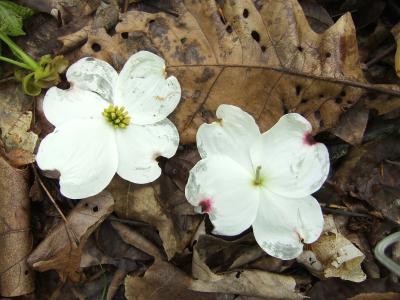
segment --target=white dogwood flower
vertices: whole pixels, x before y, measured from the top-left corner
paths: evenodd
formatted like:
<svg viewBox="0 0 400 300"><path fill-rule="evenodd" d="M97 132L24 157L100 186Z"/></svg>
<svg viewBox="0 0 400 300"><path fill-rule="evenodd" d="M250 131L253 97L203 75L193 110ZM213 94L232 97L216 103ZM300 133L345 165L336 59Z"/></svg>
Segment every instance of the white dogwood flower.
<svg viewBox="0 0 400 300"><path fill-rule="evenodd" d="M195 206L198 212L208 213L216 234L231 236L239 234L252 226L256 241L268 254L281 259L291 259L297 257L302 251L303 243L311 243L318 239L323 227L323 216L318 201L310 195L319 189L327 177L329 170L329 155L325 145L313 141L311 133L312 128L309 122L299 114L292 113L284 115L270 130L261 134L254 118L237 107L229 105L220 105L216 113L218 121L211 124L202 124L197 133L197 145L202 158L191 171L185 192L187 200Z"/></svg>
<svg viewBox="0 0 400 300"><path fill-rule="evenodd" d="M41 143L36 158L39 167L44 170L58 170L60 174L60 192L67 197L75 199L88 197L99 193L109 184L115 173L127 180L136 183L148 183L160 177L161 171L156 160L157 156L172 157L176 152L180 140L176 127L167 117L175 108L180 100L181 90L178 80L174 76L166 77L164 59L147 51L141 51L131 56L119 74L106 62L90 57L84 58L73 64L68 70L66 76L71 85L70 89L64 90L54 87L48 90L44 98L43 107L46 118L56 127L54 131L45 137Z"/></svg>

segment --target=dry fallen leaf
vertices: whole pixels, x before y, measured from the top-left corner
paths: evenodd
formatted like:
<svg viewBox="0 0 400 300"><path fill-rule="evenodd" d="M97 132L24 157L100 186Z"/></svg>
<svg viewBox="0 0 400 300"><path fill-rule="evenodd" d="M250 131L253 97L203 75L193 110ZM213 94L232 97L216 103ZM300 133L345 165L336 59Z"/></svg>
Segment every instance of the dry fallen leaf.
<svg viewBox="0 0 400 300"><path fill-rule="evenodd" d="M400 22L395 26L393 27L392 32L393 35L396 41L396 45L397 47L395 57L395 68L397 76L399 76L400 78Z"/></svg>
<svg viewBox="0 0 400 300"><path fill-rule="evenodd" d="M301 299L304 297L295 290L296 284L294 277L271 273L265 271L248 269L225 272L221 274L217 274L212 271L206 263L207 247L206 249L201 240L208 237L204 236L199 236L199 241L194 247L193 252L192 271L193 277L197 279L192 281L190 288L195 291L224 293L233 294L239 294L244 296L259 297L271 299Z"/></svg>
<svg viewBox="0 0 400 300"><path fill-rule="evenodd" d="M30 210L29 187L29 173L27 169L23 170L16 169L11 166L0 156L0 257L0 295L4 297L14 297L34 292L35 288L33 274L26 261L26 258L32 250L32 235L30 229Z"/></svg>
<svg viewBox="0 0 400 300"><path fill-rule="evenodd" d="M365 257L363 253L341 234L337 229L332 216L328 215L325 219L324 228L323 232L318 240L314 243L310 245L310 249L303 252L296 260L304 265L315 275L321 278L339 277L340 279L356 282L360 282L365 280L366 276L361 268L361 264Z"/></svg>
<svg viewBox="0 0 400 300"><path fill-rule="evenodd" d="M143 277L135 276L127 276L125 280L125 297L129 300L161 300L168 299L181 300L190 299L207 300L216 299L216 295L196 292L189 289L192 279L186 274L171 264L163 261L158 261L147 270Z"/></svg>
<svg viewBox="0 0 400 300"><path fill-rule="evenodd" d="M141 49L150 50L164 57L167 62L168 72L177 76L182 86L182 100L173 116L174 121L181 135L181 143L194 142L197 127L206 121L213 120L216 108L222 103L234 104L251 113L257 120L262 130L269 129L285 112L299 112L310 120L316 132L334 127L342 113L354 104L364 92L359 86L374 88L365 81L360 67L354 26L349 12L342 16L335 24L322 34L318 34L312 31L297 0L284 1L266 0L254 2L250 0L242 1L224 1L220 8L216 2L182 1L173 1L178 17L163 12L151 13L132 10L122 16L122 20L116 27L117 35L110 36L104 33L100 39L98 33L89 39L82 49L82 55L89 55L105 59L118 67L133 53Z"/></svg>
<svg viewBox="0 0 400 300"><path fill-rule="evenodd" d="M347 300L399 300L400 298L400 293L388 292L386 293L362 293L356 296L350 298Z"/></svg>
<svg viewBox="0 0 400 300"><path fill-rule="evenodd" d="M331 131L337 136L348 143L353 145L357 145L361 144L367 124L369 115L369 110L364 104L362 100L343 114L341 116L337 126Z"/></svg>
<svg viewBox="0 0 400 300"><path fill-rule="evenodd" d="M334 24L332 18L324 7L315 0L298 0L310 25L313 30L318 33L322 33L323 32Z"/></svg>
<svg viewBox="0 0 400 300"><path fill-rule="evenodd" d="M359 283L343 280L337 278L333 278L326 280L320 281L316 283L309 294L312 299L334 300L343 299L348 299L357 295L364 293L376 293L376 294L389 292L393 292L400 293L400 286L397 282L393 282L388 276L383 278L375 279L368 279L363 282Z"/></svg>
<svg viewBox="0 0 400 300"><path fill-rule="evenodd" d="M36 270L41 272L53 269L58 271L63 281L67 278L77 282L81 278L80 265L82 250L87 240L91 234L105 219L113 211L114 201L111 195L107 192L103 192L98 195L80 201L78 205L71 211L67 218L68 224L61 223L52 230L49 234L35 249L28 258L28 263Z"/></svg>
<svg viewBox="0 0 400 300"><path fill-rule="evenodd" d="M400 209L398 200L400 196L399 182L400 176L400 166L398 162L400 155L400 145L398 135L392 135L384 138L376 139L361 146L355 147L350 151L345 160L337 171L333 179L338 188L354 197L363 200L380 212L386 217L400 225Z"/></svg>
<svg viewBox="0 0 400 300"><path fill-rule="evenodd" d="M155 260L163 260L163 256L159 249L151 242L136 231L125 225L117 222L111 222L113 227L118 233L124 241L125 243L129 244L142 251L154 257Z"/></svg>
<svg viewBox="0 0 400 300"><path fill-rule="evenodd" d="M122 218L137 220L151 224L157 228L165 251L169 260L178 252L182 252L188 245L200 221L200 217L192 215L181 215L179 209L176 213L169 206L167 194L161 191L159 181L148 185L136 185L126 181L116 176L110 185L107 189L112 193L115 200L115 213ZM186 205L190 206L184 198L180 200ZM186 223L180 221L182 217L185 219ZM175 198L170 200L177 200Z"/></svg>
<svg viewBox="0 0 400 300"><path fill-rule="evenodd" d="M7 151L15 149L21 149L33 153L38 138L36 134L29 131L31 126L32 118L32 98L26 95L24 95L19 85L15 84L9 84L0 90L0 137L4 144Z"/></svg>

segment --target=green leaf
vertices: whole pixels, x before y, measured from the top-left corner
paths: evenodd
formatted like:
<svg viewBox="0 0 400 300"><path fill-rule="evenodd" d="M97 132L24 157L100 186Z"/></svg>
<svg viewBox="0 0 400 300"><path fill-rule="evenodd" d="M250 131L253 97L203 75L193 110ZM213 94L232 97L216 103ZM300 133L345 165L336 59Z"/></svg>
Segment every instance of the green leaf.
<svg viewBox="0 0 400 300"><path fill-rule="evenodd" d="M0 32L11 36L15 36L24 35L25 33L22 28L24 20L34 14L34 11L29 8L21 6L10 1L4 0L0 0Z"/></svg>

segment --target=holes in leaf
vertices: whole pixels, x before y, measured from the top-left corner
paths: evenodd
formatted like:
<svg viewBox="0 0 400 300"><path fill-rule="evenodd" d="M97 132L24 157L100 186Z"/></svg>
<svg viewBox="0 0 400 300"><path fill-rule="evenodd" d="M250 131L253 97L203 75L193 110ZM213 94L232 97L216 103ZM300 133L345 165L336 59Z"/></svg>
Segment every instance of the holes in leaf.
<svg viewBox="0 0 400 300"><path fill-rule="evenodd" d="M226 27L226 31L229 33L232 33L233 31L232 27L229 25Z"/></svg>
<svg viewBox="0 0 400 300"><path fill-rule="evenodd" d="M25 270L24 274L27 275L29 274L29 271L27 270Z"/></svg>
<svg viewBox="0 0 400 300"><path fill-rule="evenodd" d="M321 114L319 110L316 110L314 113L316 119L320 120L321 118Z"/></svg>
<svg viewBox="0 0 400 300"><path fill-rule="evenodd" d="M344 89L340 94L341 97L345 97L346 96L346 92Z"/></svg>
<svg viewBox="0 0 400 300"><path fill-rule="evenodd" d="M340 97L336 97L335 99L335 103L340 104L342 103L342 98Z"/></svg>
<svg viewBox="0 0 400 300"><path fill-rule="evenodd" d="M258 32L253 30L251 33L252 38L257 42L260 42L260 36Z"/></svg>
<svg viewBox="0 0 400 300"><path fill-rule="evenodd" d="M155 20L153 19L149 21L148 24L151 24L155 22Z"/></svg>
<svg viewBox="0 0 400 300"><path fill-rule="evenodd" d="M129 35L129 33L127 32L123 32L122 31L121 36L123 39L128 39Z"/></svg>
<svg viewBox="0 0 400 300"><path fill-rule="evenodd" d="M93 43L91 47L94 52L98 52L102 50L100 49L102 49L100 44L97 43Z"/></svg>
<svg viewBox="0 0 400 300"><path fill-rule="evenodd" d="M330 52L326 52L328 53L325 53L326 58L327 58L331 57L331 53Z"/></svg>
<svg viewBox="0 0 400 300"><path fill-rule="evenodd" d="M246 9L244 9L243 12L243 16L244 18L248 18L249 14L249 11Z"/></svg>
<svg viewBox="0 0 400 300"><path fill-rule="evenodd" d="M264 52L266 51L266 46L261 46L261 51Z"/></svg>
<svg viewBox="0 0 400 300"><path fill-rule="evenodd" d="M304 104L308 102L308 99L304 98L302 100L301 98L301 103L303 103Z"/></svg>
<svg viewBox="0 0 400 300"><path fill-rule="evenodd" d="M238 271L235 276L236 278L240 278L241 274L241 271Z"/></svg>
<svg viewBox="0 0 400 300"><path fill-rule="evenodd" d="M296 96L299 96L301 92L302 88L300 85L296 85L295 88Z"/></svg>
<svg viewBox="0 0 400 300"><path fill-rule="evenodd" d="M88 207L88 203L86 203L85 202L84 207Z"/></svg>
<svg viewBox="0 0 400 300"><path fill-rule="evenodd" d="M298 46L297 48L299 52L303 52L303 50L304 50L302 46Z"/></svg>
<svg viewBox="0 0 400 300"><path fill-rule="evenodd" d="M92 210L94 212L98 212L99 210L98 206L97 205L93 207Z"/></svg>
<svg viewBox="0 0 400 300"><path fill-rule="evenodd" d="M187 38L183 37L185 38L181 38L180 41L183 45L187 40Z"/></svg>

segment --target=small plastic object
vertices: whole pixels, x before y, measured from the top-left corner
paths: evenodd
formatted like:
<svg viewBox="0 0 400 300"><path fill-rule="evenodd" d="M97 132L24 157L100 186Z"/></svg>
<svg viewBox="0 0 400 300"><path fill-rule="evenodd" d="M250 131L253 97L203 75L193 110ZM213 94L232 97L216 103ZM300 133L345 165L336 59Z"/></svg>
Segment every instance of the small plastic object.
<svg viewBox="0 0 400 300"><path fill-rule="evenodd" d="M388 256L385 253L385 251L388 247L396 242L400 241L400 231L395 233L394 233L386 237L378 243L374 250L374 253L377 259L386 267L394 273L399 276L400 276L400 265L393 260Z"/></svg>

